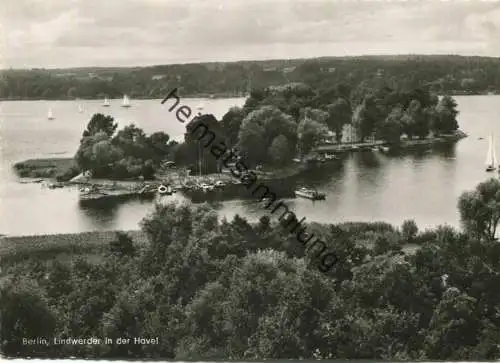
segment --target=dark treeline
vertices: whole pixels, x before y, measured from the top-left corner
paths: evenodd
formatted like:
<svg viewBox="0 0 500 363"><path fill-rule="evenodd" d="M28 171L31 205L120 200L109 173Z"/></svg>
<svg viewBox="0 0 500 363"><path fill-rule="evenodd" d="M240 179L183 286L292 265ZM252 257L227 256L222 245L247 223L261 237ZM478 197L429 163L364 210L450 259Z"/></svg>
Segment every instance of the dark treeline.
<svg viewBox="0 0 500 363"><path fill-rule="evenodd" d="M121 97L124 93L136 98L163 98L170 88L178 87L183 96L240 96L252 89L292 82L303 82L314 88L322 88L329 84L343 82L355 86L361 83L376 84L384 81L391 87L406 90L427 86L437 93L455 94L473 94L498 91L500 87L500 59L496 58L453 56L416 56L375 56L286 60L252 61L225 63L212 63L169 65L129 68L93 68L59 69L5 70L1 71L0 86L0 99L59 99Z"/></svg>
<svg viewBox="0 0 500 363"><path fill-rule="evenodd" d="M119 232L100 259L81 257L65 262L33 254L31 258L12 264L4 255L0 285L0 349L5 355L26 357L147 358L210 360L216 359L317 358L406 360L492 360L500 358L500 296L499 292L500 245L494 238L499 219L500 182L493 178L461 196L458 205L464 227L463 233L446 226L421 232L411 219L398 228L385 223L346 223L335 225L309 225L309 230L322 237L339 256L339 263L326 274L321 273L292 234L288 234L266 216L253 226L237 215L232 221L220 220L209 206L160 205L141 223L148 242L137 245L125 234ZM158 338L159 344L57 345L22 345L22 338L67 338ZM409 253L409 245L418 247Z"/></svg>
<svg viewBox="0 0 500 363"><path fill-rule="evenodd" d="M324 87L315 89L303 83L293 83L253 90L242 108L233 107L224 115L221 121L222 130L229 146L234 147L244 156L248 165L267 165L271 167L281 167L289 163L296 157L304 157L325 142L342 142L346 125L351 127L352 142L364 142L369 138L383 141L395 147L399 145L403 137L420 139L454 133L458 128L457 116L459 112L455 100L447 95L440 98L427 88L417 88L403 91L396 85L393 89L384 82L371 86L364 82L353 88L345 83L330 84Z"/></svg>
<svg viewBox="0 0 500 363"><path fill-rule="evenodd" d="M74 157L75 162L73 168L62 175L56 175L61 180L66 180L83 171L91 171L94 177L116 179L142 178L146 180L151 180L155 178L155 173L166 159L171 159L177 143L176 141L170 140L170 136L162 131L158 131L148 135L141 129L133 124L128 125L117 131L118 125L112 117L101 114L94 114L83 132L79 147Z"/></svg>

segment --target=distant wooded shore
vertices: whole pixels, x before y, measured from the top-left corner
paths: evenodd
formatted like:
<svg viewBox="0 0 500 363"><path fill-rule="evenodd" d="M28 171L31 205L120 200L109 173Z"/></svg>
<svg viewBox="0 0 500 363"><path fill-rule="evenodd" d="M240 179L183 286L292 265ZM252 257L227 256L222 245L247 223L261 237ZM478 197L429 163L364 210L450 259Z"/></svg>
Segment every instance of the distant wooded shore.
<svg viewBox="0 0 500 363"><path fill-rule="evenodd" d="M156 66L123 68L113 67L100 68L94 67L62 69L9 69L0 71L0 100L36 100L121 98L124 93L135 99L161 99L168 89L179 88L182 97L238 97L248 94L251 89L260 89L281 84L293 82L305 83L314 88L322 88L326 85L343 82L355 87L361 84L367 87L375 87L383 83L394 89L396 85L401 90L420 88L427 88L434 93L444 95L472 95L495 94L500 91L500 79L497 75L497 71L500 66L500 58L477 57L448 55L401 55L389 56L327 57L308 59L271 60L161 65Z"/></svg>
<svg viewBox="0 0 500 363"><path fill-rule="evenodd" d="M54 99L48 98L0 98L0 102L5 101L86 101L101 100L102 97L67 98L58 98ZM193 99L217 99L240 98L246 97L246 94L236 93L223 93L219 94L191 94L183 95L182 98ZM456 91L451 90L445 93L436 93L437 96L451 95L452 96L467 96L496 95L500 94L500 91L486 91L476 92L456 90ZM137 96L133 99L140 100L160 100L162 97L155 97ZM122 100L120 96L115 98L111 98L110 100Z"/></svg>

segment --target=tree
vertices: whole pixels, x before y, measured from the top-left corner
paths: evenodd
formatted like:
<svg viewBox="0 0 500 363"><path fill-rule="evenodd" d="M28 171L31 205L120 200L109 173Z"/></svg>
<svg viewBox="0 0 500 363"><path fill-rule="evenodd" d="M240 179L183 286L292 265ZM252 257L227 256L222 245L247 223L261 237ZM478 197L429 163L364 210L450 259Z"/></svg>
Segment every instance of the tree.
<svg viewBox="0 0 500 363"><path fill-rule="evenodd" d="M290 145L295 145L296 139L296 124L291 116L285 114L273 106L263 106L247 115L243 121L239 132L237 148L246 156L246 161L250 164L269 163L269 158L267 153L270 145L277 136L282 135L286 137Z"/></svg>
<svg viewBox="0 0 500 363"><path fill-rule="evenodd" d="M378 128L378 136L383 140L393 145L397 145L400 141L403 128L403 124L402 122L403 116L403 112L401 106L397 106L392 109L390 113L387 117Z"/></svg>
<svg viewBox="0 0 500 363"><path fill-rule="evenodd" d="M299 115L299 122L307 118L322 124L327 125L327 120L329 116L328 112L319 109L315 109L310 107L306 107L302 109L301 108Z"/></svg>
<svg viewBox="0 0 500 363"><path fill-rule="evenodd" d="M165 133L160 131L161 132L156 132L152 134L147 137L148 144L149 144L152 150L152 156L156 163L166 158L169 154L172 146L169 135Z"/></svg>
<svg viewBox="0 0 500 363"><path fill-rule="evenodd" d="M90 136L83 137L79 148L75 156L76 161L81 170L90 171L97 177L108 177L118 161L123 158L123 154L122 150L114 145L106 133L101 132Z"/></svg>
<svg viewBox="0 0 500 363"><path fill-rule="evenodd" d="M49 348L43 344L23 344L23 339L28 339L45 338L49 343L52 339L56 326L56 317L54 313L50 308L41 288L32 280L23 279L19 281L4 281L0 290L0 335L1 339L0 343L1 351L5 354L12 356L42 356L46 355Z"/></svg>
<svg viewBox="0 0 500 363"><path fill-rule="evenodd" d="M245 116L245 112L242 108L236 107L232 107L226 113L223 117L221 121L221 125L225 132L228 138L228 146L236 145L238 140L238 136L242 122Z"/></svg>
<svg viewBox="0 0 500 363"><path fill-rule="evenodd" d="M401 228L402 235L404 240L409 243L413 242L418 233L418 227L414 220L405 220L402 225Z"/></svg>
<svg viewBox="0 0 500 363"><path fill-rule="evenodd" d="M115 254L120 257L127 256L133 256L136 251L132 238L124 232L116 232L116 240L110 242L109 248L111 253Z"/></svg>
<svg viewBox="0 0 500 363"><path fill-rule="evenodd" d="M340 142L342 139L342 131L345 124L351 123L352 115L352 111L349 103L343 98L338 98L334 103L327 106L328 117L327 122L328 126L331 130L335 132L337 142Z"/></svg>
<svg viewBox="0 0 500 363"><path fill-rule="evenodd" d="M85 170L93 170L95 165L94 164L94 147L97 143L105 141L109 142L109 136L104 132L101 132L88 136L83 137L80 143L80 145L75 155L75 159L80 169Z"/></svg>
<svg viewBox="0 0 500 363"><path fill-rule="evenodd" d="M133 124L126 126L115 135L112 140L113 144L114 145L123 151L124 156L133 157L140 159L148 159L152 157L151 145L144 131ZM165 135L156 135L155 138L160 138L159 142L165 141Z"/></svg>
<svg viewBox="0 0 500 363"><path fill-rule="evenodd" d="M114 118L110 116L106 116L102 114L98 113L93 115L87 126L86 130L83 133L83 137L92 136L101 132L106 133L110 138L114 133L119 125L114 122Z"/></svg>
<svg viewBox="0 0 500 363"><path fill-rule="evenodd" d="M478 301L474 298L454 287L452 287L445 292L442 299L436 308L429 324L429 329L425 341L424 349L429 356L438 359L458 359L468 357L472 352L472 348L478 344L478 339L480 335L482 326L477 307Z"/></svg>
<svg viewBox="0 0 500 363"><path fill-rule="evenodd" d="M345 100L349 100L351 95L351 88L349 84L345 83L338 83L335 88L336 88L336 92L339 98L341 98Z"/></svg>
<svg viewBox="0 0 500 363"><path fill-rule="evenodd" d="M411 128L410 135L415 135L421 139L427 136L429 132L429 120L421 106L421 103L417 100L412 100L409 105L406 111L407 116L409 125L409 128Z"/></svg>
<svg viewBox="0 0 500 363"><path fill-rule="evenodd" d="M458 114L457 105L456 101L450 96L446 95L447 96L443 96L436 107L437 118L436 121L435 128L438 133L449 133L454 131L458 129L458 123L456 119Z"/></svg>
<svg viewBox="0 0 500 363"><path fill-rule="evenodd" d="M490 240L495 239L497 227L500 220L500 181L493 178L485 182L480 183L474 190L463 193L459 198L458 205L461 221L466 231L475 237Z"/></svg>
<svg viewBox="0 0 500 363"><path fill-rule="evenodd" d="M362 103L356 107L353 117L353 125L356 129L359 139L363 142L365 138L371 135L376 128L377 123L379 115L379 111L375 102L374 97L369 95L364 98Z"/></svg>
<svg viewBox="0 0 500 363"><path fill-rule="evenodd" d="M277 165L281 165L292 159L293 154L291 154L291 149L287 139L284 135L278 135L272 142L269 148L268 153L272 161Z"/></svg>
<svg viewBox="0 0 500 363"><path fill-rule="evenodd" d="M406 135L409 140L413 139L415 127L414 123L414 119L412 118L410 113L406 111L405 110L402 114L401 123L402 121L402 129L403 131Z"/></svg>
<svg viewBox="0 0 500 363"><path fill-rule="evenodd" d="M122 158L122 154L121 150L116 147L108 140L103 140L96 143L92 146L92 155L93 169L96 169L106 167L114 163Z"/></svg>
<svg viewBox="0 0 500 363"><path fill-rule="evenodd" d="M321 140L323 140L328 133L328 129L325 125L321 123L308 118L304 118L299 124L297 129L298 143L298 148L301 154L305 155L311 151L314 147L318 145Z"/></svg>

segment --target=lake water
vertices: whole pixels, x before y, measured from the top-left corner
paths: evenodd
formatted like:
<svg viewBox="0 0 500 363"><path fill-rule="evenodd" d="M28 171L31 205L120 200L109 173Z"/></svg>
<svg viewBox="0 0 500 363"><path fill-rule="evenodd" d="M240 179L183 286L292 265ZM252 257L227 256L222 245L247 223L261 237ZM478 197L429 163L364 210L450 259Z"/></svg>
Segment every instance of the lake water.
<svg viewBox="0 0 500 363"><path fill-rule="evenodd" d="M404 156L389 156L378 153L366 152L349 155L340 169L310 176L301 184L314 186L327 194L326 201L316 202L299 198L286 201L299 218L306 217L307 221L334 223L341 221L384 221L397 224L408 218L413 218L421 228L443 224L458 226L457 198L463 191L474 188L477 183L497 174L484 172L488 134L496 131L500 114L500 96L457 96L460 128L470 135L452 147L412 153ZM84 128L92 114L99 112L113 116L121 127L132 122L149 133L160 130L177 139L182 138L185 128L160 100L133 100L131 109L119 108L121 100L112 100L109 108L101 107L102 101L4 101L0 103L0 234L22 235L138 228L138 222L152 210L152 203L135 200L115 205L105 210L87 209L79 206L77 188L67 188L52 190L44 188L39 184L20 184L12 169L13 163L30 158L65 157L74 155ZM219 205L220 214L229 218L239 213L253 222L267 213L259 202L245 200L230 200ZM244 104L243 98L202 100L185 98L180 101L195 110L202 101L205 113L212 113L219 119L231 106ZM178 193L166 200L184 200L183 196ZM49 107L53 112L55 120L46 120ZM84 113L77 113L78 103L84 107Z"/></svg>

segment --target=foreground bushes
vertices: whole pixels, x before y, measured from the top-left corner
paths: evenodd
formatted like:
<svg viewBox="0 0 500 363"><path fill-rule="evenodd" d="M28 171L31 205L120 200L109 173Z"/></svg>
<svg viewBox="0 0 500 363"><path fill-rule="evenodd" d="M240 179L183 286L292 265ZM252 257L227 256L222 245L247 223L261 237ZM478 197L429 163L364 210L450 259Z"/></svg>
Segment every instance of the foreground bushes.
<svg viewBox="0 0 500 363"><path fill-rule="evenodd" d="M496 288L500 280L496 271L500 266L500 247L497 243L476 240L449 228L440 228L412 236L386 224L340 224L335 226L315 225L342 260L328 275L319 272L313 262L305 257L303 248L274 222L264 218L254 226L237 216L231 221L221 220L209 206L170 205L160 206L141 224L148 243L135 244L122 233L110 242L102 260L98 264L79 258L65 264L54 259L49 263L17 263L1 281L0 313L3 318L0 325L1 350L10 356L123 358L205 359L324 358L377 359L497 359L500 355L496 343L500 338L500 322L496 315L500 294ZM54 347L19 345L19 337L35 337L130 337L158 338L158 345L118 344L84 346L70 345ZM413 255L402 252L409 236L423 244ZM24 308L36 312L27 319ZM367 236L375 240L370 246L366 242Z"/></svg>

